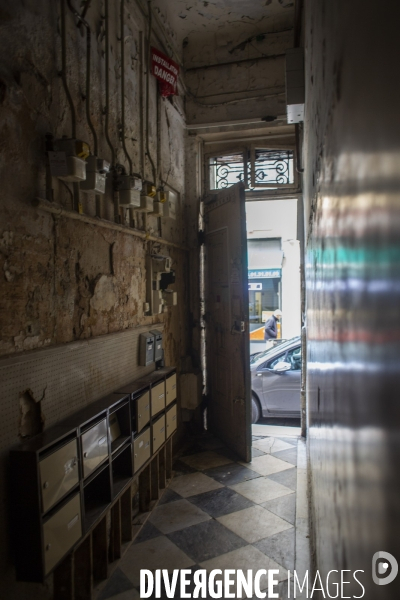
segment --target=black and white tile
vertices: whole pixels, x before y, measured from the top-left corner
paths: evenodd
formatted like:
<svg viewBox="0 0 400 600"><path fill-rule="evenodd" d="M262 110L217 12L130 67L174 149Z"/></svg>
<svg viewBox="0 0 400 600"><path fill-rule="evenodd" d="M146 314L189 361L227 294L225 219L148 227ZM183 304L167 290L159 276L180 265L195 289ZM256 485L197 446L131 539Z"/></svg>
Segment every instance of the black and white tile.
<svg viewBox="0 0 400 600"><path fill-rule="evenodd" d="M190 569L193 575L197 569L241 569L245 572L249 569L279 569L279 589L283 595L286 588L287 571L294 568L295 534L297 437L262 435L258 433L253 438L253 460L248 464L238 461L236 456L219 441L208 434L196 438L174 461L174 477L157 506L152 512L134 542L124 555L111 577L101 588L96 600L134 600L139 597L140 569L166 569L171 574L174 569ZM175 598L181 598L178 584ZM265 579L261 587L265 589L267 585ZM161 598L167 598L164 590Z"/></svg>

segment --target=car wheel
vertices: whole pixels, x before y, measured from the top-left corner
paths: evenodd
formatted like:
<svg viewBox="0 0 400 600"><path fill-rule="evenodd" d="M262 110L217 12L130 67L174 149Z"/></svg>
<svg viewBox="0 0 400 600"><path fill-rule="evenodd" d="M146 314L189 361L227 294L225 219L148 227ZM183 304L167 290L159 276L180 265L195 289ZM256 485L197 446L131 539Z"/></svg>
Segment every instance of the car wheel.
<svg viewBox="0 0 400 600"><path fill-rule="evenodd" d="M259 404L257 399L253 396L252 397L252 423L254 424L258 422L261 416L261 413Z"/></svg>

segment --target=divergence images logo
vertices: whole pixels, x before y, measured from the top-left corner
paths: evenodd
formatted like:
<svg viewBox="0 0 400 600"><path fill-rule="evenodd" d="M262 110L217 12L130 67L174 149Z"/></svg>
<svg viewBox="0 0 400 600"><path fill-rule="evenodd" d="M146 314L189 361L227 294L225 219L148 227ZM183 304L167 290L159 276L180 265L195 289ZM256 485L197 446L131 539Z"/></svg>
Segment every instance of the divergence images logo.
<svg viewBox="0 0 400 600"><path fill-rule="evenodd" d="M380 585L386 585L392 582L396 577L398 573L398 565L397 561L394 556L389 553L382 551L378 551L380 552L375 553L372 560L372 577L375 584Z"/></svg>

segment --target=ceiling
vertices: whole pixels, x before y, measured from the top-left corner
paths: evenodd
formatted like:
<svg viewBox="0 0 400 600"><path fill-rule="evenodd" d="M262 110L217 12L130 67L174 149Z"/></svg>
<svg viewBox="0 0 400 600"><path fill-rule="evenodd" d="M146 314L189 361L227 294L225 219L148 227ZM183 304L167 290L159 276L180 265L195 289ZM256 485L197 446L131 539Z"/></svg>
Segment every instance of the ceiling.
<svg viewBox="0 0 400 600"><path fill-rule="evenodd" d="M219 34L225 38L230 35L235 37L238 32L248 35L264 32L276 31L288 24L293 24L294 0L152 0L153 8L175 41L177 48L181 49L183 43L186 38L197 37L206 39Z"/></svg>

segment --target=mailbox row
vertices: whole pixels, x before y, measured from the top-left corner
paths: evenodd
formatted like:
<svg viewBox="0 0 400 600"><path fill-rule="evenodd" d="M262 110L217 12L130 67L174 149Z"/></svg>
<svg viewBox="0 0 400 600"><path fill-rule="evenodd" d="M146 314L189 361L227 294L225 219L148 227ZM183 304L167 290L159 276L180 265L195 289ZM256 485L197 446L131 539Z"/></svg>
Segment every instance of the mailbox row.
<svg viewBox="0 0 400 600"><path fill-rule="evenodd" d="M176 374L172 368L165 368L151 374L148 378L134 382L123 389L96 402L77 414L11 451L11 464L14 514L13 523L13 536L16 541L16 557L17 579L25 581L42 581L79 540L83 534L90 530L109 506L131 482L133 477L151 458L175 431L177 422L176 391Z"/></svg>

